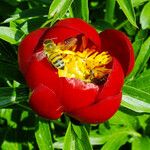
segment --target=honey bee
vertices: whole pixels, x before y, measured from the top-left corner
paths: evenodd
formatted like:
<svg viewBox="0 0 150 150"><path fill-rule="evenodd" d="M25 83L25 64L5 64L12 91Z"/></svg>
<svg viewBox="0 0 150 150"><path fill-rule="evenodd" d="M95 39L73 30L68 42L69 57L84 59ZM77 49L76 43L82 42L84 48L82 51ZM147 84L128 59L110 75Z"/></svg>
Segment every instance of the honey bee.
<svg viewBox="0 0 150 150"><path fill-rule="evenodd" d="M63 62L64 57L66 57L68 55L75 55L75 52L71 51L70 49L76 44L77 40L76 38L70 38L66 40L62 43L59 43L56 45L53 40L45 40L43 46L44 44L44 52L48 58L48 59L55 68L64 70L65 64L64 60Z"/></svg>
<svg viewBox="0 0 150 150"><path fill-rule="evenodd" d="M94 50L92 51L85 51L85 55L86 67L89 71L87 73L86 79L93 83L98 84L96 85L101 85L105 83L109 74L111 71L111 69L105 68L107 63L111 62L111 57L105 52L104 52L100 54Z"/></svg>
<svg viewBox="0 0 150 150"><path fill-rule="evenodd" d="M95 78L95 77L91 79L92 83L94 83L98 85L103 85L106 81L108 77L108 74L106 74L100 78Z"/></svg>

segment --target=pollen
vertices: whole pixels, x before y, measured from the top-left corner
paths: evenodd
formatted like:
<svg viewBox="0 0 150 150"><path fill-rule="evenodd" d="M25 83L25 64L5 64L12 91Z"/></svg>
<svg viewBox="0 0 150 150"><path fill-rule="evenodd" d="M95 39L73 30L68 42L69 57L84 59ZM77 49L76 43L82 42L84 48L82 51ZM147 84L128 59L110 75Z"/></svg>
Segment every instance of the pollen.
<svg viewBox="0 0 150 150"><path fill-rule="evenodd" d="M54 68L58 69L58 73L59 77L76 78L88 83L91 82L97 84L102 84L107 78L112 69L108 68L109 64L112 60L111 56L107 51L99 52L94 49L87 48L84 44L84 49L81 51L75 51L77 46L76 44L77 42L77 38L72 38L67 41L67 42L55 44L53 41L46 42L44 46L44 50L50 63L52 64Z"/></svg>

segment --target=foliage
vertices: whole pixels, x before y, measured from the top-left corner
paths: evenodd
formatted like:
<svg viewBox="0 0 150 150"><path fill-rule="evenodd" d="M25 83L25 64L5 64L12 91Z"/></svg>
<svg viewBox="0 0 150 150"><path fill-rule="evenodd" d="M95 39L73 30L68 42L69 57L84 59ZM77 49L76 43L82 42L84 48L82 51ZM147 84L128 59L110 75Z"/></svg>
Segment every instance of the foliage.
<svg viewBox="0 0 150 150"><path fill-rule="evenodd" d="M150 24L150 0L100 0L38 0L1 0L0 3L0 83L0 144L2 150L10 149L15 150L29 149L52 150L56 149L73 150L89 150L93 149L110 150L126 149L139 150L146 150L150 149L150 67L150 38L149 34ZM68 17L79 17L90 23L99 31L109 28L121 30L129 36L133 44L136 60L134 70L126 79L123 89L123 97L120 109L108 122L98 125L82 125L74 120L69 121L69 118L65 116L55 121L50 121L44 120L36 116L31 110L28 105L29 90L18 68L17 59L17 46L24 36L30 32L38 28L52 25L59 19Z"/></svg>

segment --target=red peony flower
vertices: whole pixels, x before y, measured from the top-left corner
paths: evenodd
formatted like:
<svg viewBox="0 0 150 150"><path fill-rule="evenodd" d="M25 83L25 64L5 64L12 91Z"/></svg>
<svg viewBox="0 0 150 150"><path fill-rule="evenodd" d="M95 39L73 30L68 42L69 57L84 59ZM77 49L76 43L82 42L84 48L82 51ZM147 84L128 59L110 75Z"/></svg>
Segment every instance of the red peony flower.
<svg viewBox="0 0 150 150"><path fill-rule="evenodd" d="M68 18L70 19L65 19L58 22L52 27L39 29L30 33L20 44L18 53L20 69L24 76L32 92L29 103L34 111L41 116L50 119L57 119L64 113L84 123L100 123L105 121L111 117L119 108L122 96L121 90L123 85L124 79L132 70L134 63L134 57L132 45L126 35L119 31L110 29L102 32L98 34L95 29L85 22L80 19L74 18Z"/></svg>

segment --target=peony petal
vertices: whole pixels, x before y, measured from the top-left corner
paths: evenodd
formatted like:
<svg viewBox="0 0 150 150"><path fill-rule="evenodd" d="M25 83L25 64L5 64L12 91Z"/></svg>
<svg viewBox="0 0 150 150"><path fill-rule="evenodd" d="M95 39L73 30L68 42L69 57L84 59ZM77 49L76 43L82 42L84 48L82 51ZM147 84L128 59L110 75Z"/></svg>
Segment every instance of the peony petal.
<svg viewBox="0 0 150 150"><path fill-rule="evenodd" d="M123 93L120 93L114 96L110 96L104 99L100 100L99 101L99 102L91 106L83 108L77 111L72 112L67 115L69 115L78 120L84 123L101 123L107 120L114 115L114 114L118 109L120 105L122 94Z"/></svg>
<svg viewBox="0 0 150 150"><path fill-rule="evenodd" d="M132 45L130 41L126 35L120 31L114 30L108 29L110 30L106 30L100 33L101 43L103 52L104 51L109 51L109 52L112 56L116 57L122 66L124 71L125 76L129 74L131 71L134 65L134 53Z"/></svg>
<svg viewBox="0 0 150 150"><path fill-rule="evenodd" d="M32 89L36 88L39 84L43 84L52 89L59 94L59 78L58 76L49 63L44 59L40 61L39 61L35 58L32 59L32 64L31 62L25 77L27 82L27 83L31 89Z"/></svg>
<svg viewBox="0 0 150 150"><path fill-rule="evenodd" d="M83 81L71 78L61 78L62 86L62 92L63 98L62 96L61 103L62 103L64 107L64 111L67 112L73 111L80 108L85 107L94 103L99 89L98 86L95 85L91 83L84 83Z"/></svg>
<svg viewBox="0 0 150 150"><path fill-rule="evenodd" d="M72 32L76 32L74 31L81 33L79 34L83 34L88 38L96 45L99 50L101 46L101 42L97 32L94 28L84 21L82 19L78 18L69 18L62 20L56 23L55 26L56 27L69 29L67 30L71 32L68 32L72 34L71 31L72 29ZM61 32L57 32L58 34L63 35ZM64 31L64 35L66 35L69 33L65 33Z"/></svg>
<svg viewBox="0 0 150 150"><path fill-rule="evenodd" d="M113 58L112 70L108 77L108 78L106 82L103 87L103 88L99 94L99 99L102 99L108 96L112 96L117 94L121 91L124 81L124 74L122 68L120 64L116 58Z"/></svg>
<svg viewBox="0 0 150 150"><path fill-rule="evenodd" d="M59 26L61 27L54 26L51 28L49 28L48 32L45 34L44 39L51 39L56 43L61 42L71 37L75 37L80 34L83 34L79 31L78 31L65 27L63 27Z"/></svg>
<svg viewBox="0 0 150 150"><path fill-rule="evenodd" d="M50 89L44 85L40 84L40 85L36 87L33 91L31 96L30 99L29 103L32 109L39 115L45 118L50 119L57 119L61 116L62 112L62 105L60 104L58 99L55 93Z"/></svg>
<svg viewBox="0 0 150 150"><path fill-rule="evenodd" d="M39 29L30 33L30 34L25 37L19 46L18 52L18 56L19 66L22 73L25 74L27 70L29 64L35 49L40 39L43 35L46 32L47 28L43 28Z"/></svg>

